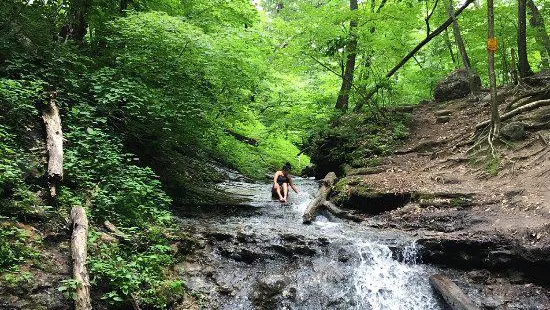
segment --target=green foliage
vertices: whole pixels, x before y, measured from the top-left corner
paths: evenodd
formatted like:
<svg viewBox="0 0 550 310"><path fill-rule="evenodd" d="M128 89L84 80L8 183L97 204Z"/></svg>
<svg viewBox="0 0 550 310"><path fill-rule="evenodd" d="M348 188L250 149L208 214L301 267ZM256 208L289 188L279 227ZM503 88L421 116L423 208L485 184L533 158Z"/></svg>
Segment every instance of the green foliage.
<svg viewBox="0 0 550 310"><path fill-rule="evenodd" d="M10 279L5 279L12 282L18 279L13 277L18 273L16 267L26 262L30 259L38 258L40 254L36 251L35 247L39 244L37 238L32 237L28 231L17 227L11 223L7 222L0 222L0 270L10 270L15 273L5 275Z"/></svg>
<svg viewBox="0 0 550 310"><path fill-rule="evenodd" d="M97 235L92 234L91 241L97 245L91 248L92 257L89 264L93 283L106 285L108 291L102 298L109 303L114 304L122 302L132 294L140 299L144 305L148 305L164 309L172 302L179 299L185 290L181 281L168 279L166 267L171 265L173 261L171 247L160 243L150 242L146 244L142 244L138 247L115 244L102 244L97 242Z"/></svg>
<svg viewBox="0 0 550 310"><path fill-rule="evenodd" d="M79 286L82 284L78 281L73 279L66 279L61 281L61 285L57 288L58 291L63 293L64 296L69 299L76 299L76 291Z"/></svg>
<svg viewBox="0 0 550 310"><path fill-rule="evenodd" d="M486 165L486 169L489 174L493 176L499 175L498 174L500 166L500 157L496 156L497 157L491 157Z"/></svg>
<svg viewBox="0 0 550 310"><path fill-rule="evenodd" d="M135 166L132 154L123 154L120 141L99 129L91 127L84 127L87 110L82 110L73 110L74 116L80 124L70 124L66 136L68 148L65 154L66 186L72 190L66 192L62 191L60 201L69 205L79 204L83 205L88 204L95 206L91 210L91 216L99 222L116 219L120 224L127 226L139 226L149 223L163 223L171 219L167 210L171 199L162 191L160 183L150 168ZM91 121L88 125L93 126ZM96 121L101 123L101 119Z"/></svg>
<svg viewBox="0 0 550 310"><path fill-rule="evenodd" d="M408 134L406 130L409 116L401 113L388 113L384 116L372 114L348 114L335 119L332 126L312 137L309 146L312 162L323 163L321 170L317 171L318 176L323 176L330 171L334 171L338 174L343 173L343 165L348 163L353 167L373 166L377 164L377 156L389 154Z"/></svg>
<svg viewBox="0 0 550 310"><path fill-rule="evenodd" d="M175 261L164 233L174 224L169 207L174 204L210 203L228 198L203 188L224 178L212 165L214 161L260 179L289 160L298 174L311 160L337 172L348 162L351 166L379 166L378 156L390 153L407 135L407 114L379 114L387 105L415 103L429 97L436 82L461 64L452 62L444 33L424 48L390 80L383 76L426 35L424 18L435 1L388 1L379 9L381 1L360 2L358 11L350 12L348 1L298 0L280 6L277 0L260 1L267 11L256 9L249 0L131 1L122 9L123 1L97 0L84 14L87 32L82 43L60 35L78 22L79 2L29 1L5 1L0 8L0 23L6 31L0 32L0 216L24 219L37 210L52 209L64 217L73 205L86 206L95 232L90 239L92 276L110 303L125 303L131 293L151 307L166 308L183 294L182 282L172 280L165 268ZM41 141L42 123L40 114L50 99L61 108L65 145L65 176L56 204L48 207L39 197L47 188ZM364 114L339 115L334 109L347 52L350 20L356 20L357 60L350 106L359 103L374 85L384 85L373 97L380 111L368 104ZM486 80L485 6L471 6L459 19L472 63ZM508 80L510 48L515 46L516 2L496 1L497 29L500 45L497 65L500 83ZM0 265L16 267L33 256L25 244L1 242L8 239L23 240L23 233L10 226L1 226ZM97 228L107 219L133 238L129 244L104 243L97 238ZM535 69L540 67L540 50L529 27L529 58ZM440 4L430 20L432 30L448 17ZM64 282L60 290L70 295L78 283ZM489 163L487 170L497 172L498 162Z"/></svg>

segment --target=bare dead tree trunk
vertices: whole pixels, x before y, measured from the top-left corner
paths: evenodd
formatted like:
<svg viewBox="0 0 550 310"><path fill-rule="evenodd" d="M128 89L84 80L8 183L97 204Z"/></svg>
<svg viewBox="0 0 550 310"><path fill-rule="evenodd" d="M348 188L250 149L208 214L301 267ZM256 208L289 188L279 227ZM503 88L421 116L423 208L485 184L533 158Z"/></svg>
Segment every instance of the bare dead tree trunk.
<svg viewBox="0 0 550 310"><path fill-rule="evenodd" d="M470 60L468 56L465 44L461 34L460 28L454 12L454 6L452 0L447 0L445 5L448 16L452 19L453 33L458 49L461 55L463 64L469 76L470 92L476 92L478 87L476 82L477 78L477 74L473 70Z"/></svg>
<svg viewBox="0 0 550 310"><path fill-rule="evenodd" d="M459 287L448 278L440 274L436 274L429 277L429 281L432 286L439 292L448 305L454 310L480 310L464 293Z"/></svg>
<svg viewBox="0 0 550 310"><path fill-rule="evenodd" d="M73 262L73 275L74 279L78 284L76 289L75 310L91 310L90 287L89 278L86 265L87 255L88 222L85 210L80 206L75 206L71 211L71 220L73 231L71 241L71 250Z"/></svg>
<svg viewBox="0 0 550 310"><path fill-rule="evenodd" d="M315 197L309 204L303 216L303 223L311 223L315 217L316 214L319 207L322 206L326 199L331 187L336 183L337 178L335 172L329 172L322 181L322 185Z"/></svg>
<svg viewBox="0 0 550 310"><path fill-rule="evenodd" d="M63 138L60 114L57 106L54 101L54 95L52 94L48 107L43 111L42 116L45 125L46 135L46 145L48 153L48 181L50 189L50 195L52 198L56 197L58 191L58 187L63 178Z"/></svg>
<svg viewBox="0 0 550 310"><path fill-rule="evenodd" d="M497 46L495 37L494 36L494 5L493 0L487 0L488 10L488 62L491 93L491 126L490 130L489 139L490 143L499 135L500 127L500 122L497 99L496 84L496 78L494 68L494 55Z"/></svg>
<svg viewBox="0 0 550 310"><path fill-rule="evenodd" d="M518 0L518 52L519 72L520 78L524 78L533 74L528 61L527 53L526 30L526 0Z"/></svg>
<svg viewBox="0 0 550 310"><path fill-rule="evenodd" d="M543 68L550 68L550 39L546 30L543 18L533 0L527 0L527 6L529 7L530 11L531 18L529 20L531 25L535 30L535 39L540 46L542 46L541 51L542 64Z"/></svg>
<svg viewBox="0 0 550 310"><path fill-rule="evenodd" d="M429 35L416 46L396 65L386 74L385 78L390 78L394 74L424 46L428 43L434 38L445 30L451 24L453 20L452 18L448 18L444 23L437 28ZM365 103L372 98L373 95L381 88L383 84L377 83L373 88L367 95L363 97L361 101L355 106L354 111L356 112L360 111ZM455 16L459 16L474 0L468 0L455 12Z"/></svg>
<svg viewBox="0 0 550 310"><path fill-rule="evenodd" d="M357 27L357 22L353 17L350 22L349 41L346 46L347 58L344 73L342 79L342 83L335 107L340 110L345 111L348 109L349 101L349 94L352 87L355 67L356 57L357 39L355 31ZM355 12L358 8L358 4L357 0L350 0L350 10Z"/></svg>

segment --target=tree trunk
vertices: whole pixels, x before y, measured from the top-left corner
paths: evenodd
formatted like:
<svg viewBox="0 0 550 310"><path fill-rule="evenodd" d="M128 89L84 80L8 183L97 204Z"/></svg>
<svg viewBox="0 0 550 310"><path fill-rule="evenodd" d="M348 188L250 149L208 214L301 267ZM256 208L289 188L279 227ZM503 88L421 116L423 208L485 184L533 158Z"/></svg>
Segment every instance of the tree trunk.
<svg viewBox="0 0 550 310"><path fill-rule="evenodd" d="M54 101L54 97L53 94L48 106L43 112L42 117L45 125L46 135L46 145L48 153L48 181L50 189L50 194L52 198L56 197L59 184L63 178L63 138L60 114L57 106Z"/></svg>
<svg viewBox="0 0 550 310"><path fill-rule="evenodd" d="M455 65L455 69L458 69L457 62L453 51L452 46L447 29L446 28L444 39L447 47L450 53L451 58L454 65Z"/></svg>
<svg viewBox="0 0 550 310"><path fill-rule="evenodd" d="M502 47L500 53L502 60L502 67L503 65L502 72L502 79L504 84L508 84L510 81L509 77L509 73L510 69L509 68L509 64L507 56L507 49L505 44L503 40L502 45Z"/></svg>
<svg viewBox="0 0 550 310"><path fill-rule="evenodd" d="M445 5L448 16L452 19L453 33L458 49L461 55L463 64L469 76L470 92L476 92L478 87L476 82L478 77L476 73L472 69L470 60L467 53L464 41L461 34L459 25L455 15L454 8L452 0L446 0Z"/></svg>
<svg viewBox="0 0 550 310"><path fill-rule="evenodd" d="M436 274L429 277L429 281L432 286L438 291L449 306L454 310L480 310L463 292L459 287L448 278L440 274Z"/></svg>
<svg viewBox="0 0 550 310"><path fill-rule="evenodd" d="M119 0L119 11L122 16L126 16L126 11L127 11L130 0Z"/></svg>
<svg viewBox="0 0 550 310"><path fill-rule="evenodd" d="M303 223L307 224L312 222L314 220L319 208L322 206L326 199L331 187L336 183L337 178L335 172L329 172L322 181L322 185L315 197L309 204L303 216Z"/></svg>
<svg viewBox="0 0 550 310"><path fill-rule="evenodd" d="M386 74L385 78L390 78L394 74L425 45L438 35L444 31L452 23L453 19L449 18L416 46L395 66ZM355 106L354 111L358 112L362 109L363 105L382 87L383 83L377 83L373 88L367 95L363 97L361 101ZM459 16L474 0L468 0L455 12L455 16Z"/></svg>
<svg viewBox="0 0 550 310"><path fill-rule="evenodd" d="M347 59L344 72L342 79L342 83L335 107L340 110L345 111L348 109L349 101L349 94L352 87L354 74L356 57L357 39L355 32L357 26L357 22L353 17L350 22L349 41L346 47L347 55ZM350 10L355 12L358 8L358 4L357 0L350 0Z"/></svg>
<svg viewBox="0 0 550 310"><path fill-rule="evenodd" d="M516 54L514 49L512 48L510 52L511 56L511 71L512 81L514 85L517 85L519 82L519 77L517 67L518 69L516 58Z"/></svg>
<svg viewBox="0 0 550 310"><path fill-rule="evenodd" d="M533 74L530 67L527 56L526 28L526 0L518 0L518 52L519 72L520 78L524 78Z"/></svg>
<svg viewBox="0 0 550 310"><path fill-rule="evenodd" d="M84 38L86 34L88 26L88 15L91 5L92 0L71 0L69 6L69 10L68 19L67 23L63 26L59 33L60 37L66 40L69 39L73 40L79 44L83 43Z"/></svg>
<svg viewBox="0 0 550 310"><path fill-rule="evenodd" d="M86 265L87 255L88 222L84 208L78 206L71 209L71 222L73 227L73 231L71 241L71 250L73 262L73 273L74 279L77 283L75 303L75 310L91 310L90 287L89 278Z"/></svg>
<svg viewBox="0 0 550 310"><path fill-rule="evenodd" d="M490 47L489 41L493 40L495 43L494 32L494 5L493 0L487 0L488 10L488 63L491 94L491 125L489 137L490 141L498 137L500 129L500 122L497 99L496 84L496 78L494 68L494 56L495 50Z"/></svg>
<svg viewBox="0 0 550 310"><path fill-rule="evenodd" d="M536 35L535 38L538 44L542 46L541 51L542 64L543 68L550 68L550 39L546 30L543 18L533 0L527 0L527 6L529 7L530 11L531 18L529 20L531 25L535 30Z"/></svg>

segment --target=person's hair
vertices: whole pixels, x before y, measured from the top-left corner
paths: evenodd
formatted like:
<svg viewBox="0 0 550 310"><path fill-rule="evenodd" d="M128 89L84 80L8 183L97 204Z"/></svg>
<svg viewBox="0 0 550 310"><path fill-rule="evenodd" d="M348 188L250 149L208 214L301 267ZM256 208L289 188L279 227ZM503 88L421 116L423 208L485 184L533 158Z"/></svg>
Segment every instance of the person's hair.
<svg viewBox="0 0 550 310"><path fill-rule="evenodd" d="M283 171L287 171L287 172L291 170L292 167L290 163L288 162L286 162L283 167L282 169Z"/></svg>

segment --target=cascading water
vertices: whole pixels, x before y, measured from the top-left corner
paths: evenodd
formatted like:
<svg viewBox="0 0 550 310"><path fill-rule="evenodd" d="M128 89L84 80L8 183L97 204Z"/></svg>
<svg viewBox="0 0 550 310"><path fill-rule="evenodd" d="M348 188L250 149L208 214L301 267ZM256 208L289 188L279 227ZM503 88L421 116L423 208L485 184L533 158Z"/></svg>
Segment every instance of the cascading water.
<svg viewBox="0 0 550 310"><path fill-rule="evenodd" d="M430 310L443 309L428 283L428 276L436 271L431 267L417 264L415 241L397 232L377 230L358 224L339 221L326 216L318 216L313 225L302 225L301 216L318 188L316 181L297 179L296 182L302 193L292 196L288 206L270 200L270 184L234 180L220 185L231 193L252 199L247 207L233 212L201 214L201 220L183 219L185 226L193 226L192 230L208 237L208 245L202 254L210 268L207 274L199 272L185 279L190 288L208 295L210 302L208 308L227 309L359 309L386 310L423 309Z"/></svg>

